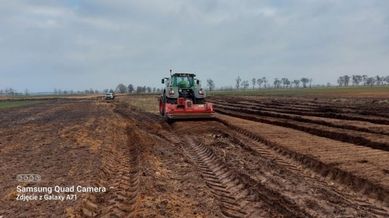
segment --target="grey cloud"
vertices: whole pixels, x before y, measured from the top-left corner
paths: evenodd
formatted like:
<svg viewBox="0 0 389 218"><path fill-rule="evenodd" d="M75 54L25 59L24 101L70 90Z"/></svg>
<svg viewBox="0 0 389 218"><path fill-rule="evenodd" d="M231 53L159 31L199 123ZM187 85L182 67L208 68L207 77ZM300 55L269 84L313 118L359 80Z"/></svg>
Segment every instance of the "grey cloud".
<svg viewBox="0 0 389 218"><path fill-rule="evenodd" d="M373 73L382 72L388 69L389 41L388 15L385 9L389 9L389 4L382 1L310 1L306 0L290 1L205 1L181 1L177 0L129 1L112 0L80 1L5 1L0 8L0 62L1 88L12 87L21 90L27 88L37 91L49 91L55 88L67 89L102 88L112 87L121 82L145 85L158 86L159 80L171 67L178 70L195 71L202 79L213 78L219 86L232 84L237 74L244 78L264 76L271 78L283 76L293 78L308 76L321 83L334 82L338 73L369 72Z"/></svg>

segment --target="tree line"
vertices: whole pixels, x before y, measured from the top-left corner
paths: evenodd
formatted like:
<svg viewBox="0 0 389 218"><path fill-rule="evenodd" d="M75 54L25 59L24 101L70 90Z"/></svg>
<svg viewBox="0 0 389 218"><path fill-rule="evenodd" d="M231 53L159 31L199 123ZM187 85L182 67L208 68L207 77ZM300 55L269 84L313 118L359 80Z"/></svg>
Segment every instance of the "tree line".
<svg viewBox="0 0 389 218"><path fill-rule="evenodd" d="M389 84L389 76L381 76L377 75L377 76L370 77L366 75L354 75L348 76L350 75L343 75L345 76L340 76L337 81L338 85L342 87L346 87L350 85L357 86L361 85L366 86L379 86L387 84Z"/></svg>
<svg viewBox="0 0 389 218"><path fill-rule="evenodd" d="M131 94L150 93L157 93L162 92L160 88L151 87L147 86L135 86L131 84L127 86L122 83L120 83L113 90L113 88L101 90L91 89L93 88L82 90L64 90L55 88L52 92L39 93L35 93L33 94L48 95L91 95L95 94L114 93L127 93ZM24 92L19 92L16 90L12 88L8 88L4 89L0 89L0 96L28 96L32 94L28 89L27 90L26 88Z"/></svg>
<svg viewBox="0 0 389 218"><path fill-rule="evenodd" d="M145 86L137 86L135 87L134 85L130 84L127 86L122 83L118 84L114 92L111 88L111 90L105 90L106 94L108 92L113 92L125 94L124 93L134 94L134 93L138 94L143 93L158 93L162 91L160 90L162 89L153 87Z"/></svg>
<svg viewBox="0 0 389 218"><path fill-rule="evenodd" d="M0 96L14 96L18 94L17 91L11 88L5 88L7 89L2 90L4 89L0 89Z"/></svg>
<svg viewBox="0 0 389 218"><path fill-rule="evenodd" d="M275 78L270 82L266 77L254 78L250 80L244 80L239 76L235 79L235 83L234 87L220 87L219 90L225 90L242 89L246 90L250 88L254 89L259 88L312 88L312 78L303 77L299 79L279 78ZM125 85L121 83L117 85L115 89L105 89L101 91L91 88L80 91L55 89L52 93L45 93L43 94L66 95L81 95L110 93L127 93L131 94L150 93L160 93L162 89L148 86L134 86L133 84ZM366 86L376 86L389 85L389 76L381 76L353 75L344 75L338 77L337 81L338 87L359 86L361 85ZM30 95L28 88L23 92L18 92L14 89L10 88L0 89L0 96L7 96ZM206 79L206 86L211 92L217 88L213 79ZM331 86L331 84L327 82L326 86ZM318 86L324 86L323 84Z"/></svg>
<svg viewBox="0 0 389 218"><path fill-rule="evenodd" d="M267 77L253 78L250 80L245 80L238 76L234 82L234 87L221 87L217 89L222 90L231 90L235 89L239 90L241 89L246 90L250 88L254 89L259 88L312 88L312 78L303 77L299 79L279 78L275 78L271 81L268 81ZM339 77L337 81L339 87L346 87L351 85L356 86L362 85L365 86L376 86L389 85L389 76L378 76L380 75L370 77L366 75L345 75ZM208 90L212 91L216 89L215 82L211 79L207 79L207 85ZM325 86L329 87L331 86L330 82L325 85L315 85L318 86Z"/></svg>
<svg viewBox="0 0 389 218"><path fill-rule="evenodd" d="M291 80L287 78L276 78L270 83L266 77L257 78L253 78L250 80L243 80L239 75L235 80L235 85L233 89L233 87L229 87L220 88L221 90L236 89L238 90L243 89L245 90L250 88L251 87L252 89L259 88L297 88L301 87L303 88L312 87L312 79L304 77L300 79L295 79ZM207 79L207 86L209 91L215 90L215 82L211 79Z"/></svg>
<svg viewBox="0 0 389 218"><path fill-rule="evenodd" d="M28 96L32 94L45 95L82 95L95 94L99 94L103 92L98 90L92 89L88 89L80 91L81 90L70 90L54 89L53 92L46 92L32 93L27 89L24 90L24 92L19 92L16 90L12 88L8 88L4 89L0 89L0 96Z"/></svg>

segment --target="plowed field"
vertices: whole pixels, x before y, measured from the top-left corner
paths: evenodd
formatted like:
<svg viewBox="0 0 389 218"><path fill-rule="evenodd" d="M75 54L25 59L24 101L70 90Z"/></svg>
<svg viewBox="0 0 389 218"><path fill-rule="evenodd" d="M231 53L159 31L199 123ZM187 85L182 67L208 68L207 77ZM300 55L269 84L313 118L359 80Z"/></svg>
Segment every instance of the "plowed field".
<svg viewBox="0 0 389 218"><path fill-rule="evenodd" d="M383 99L354 98L252 97L213 97L208 100L213 102L217 113L214 120L180 121L168 124L152 109L146 109L132 103L140 98L122 96L111 103L96 99L50 99L26 106L0 110L0 217L33 217L37 216L70 217L274 217L387 217L389 213L389 104ZM78 186L89 187L105 187L107 191L77 193L77 200L17 201L17 186L30 187ZM39 174L42 180L37 182L20 182L15 178L20 174ZM151 97L147 105L157 105L156 97Z"/></svg>

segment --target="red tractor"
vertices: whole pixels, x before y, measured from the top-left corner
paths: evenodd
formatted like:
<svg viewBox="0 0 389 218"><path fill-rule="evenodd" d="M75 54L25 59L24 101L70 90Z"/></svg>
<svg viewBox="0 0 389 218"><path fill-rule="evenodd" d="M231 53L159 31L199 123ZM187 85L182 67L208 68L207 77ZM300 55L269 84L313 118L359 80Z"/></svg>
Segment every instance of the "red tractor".
<svg viewBox="0 0 389 218"><path fill-rule="evenodd" d="M160 113L166 120L170 120L200 118L209 118L213 117L214 113L213 107L212 103L205 102L206 92L200 87L200 81L195 78L195 74L189 73L175 73L169 78L163 78L161 83L166 85L159 100L159 107Z"/></svg>

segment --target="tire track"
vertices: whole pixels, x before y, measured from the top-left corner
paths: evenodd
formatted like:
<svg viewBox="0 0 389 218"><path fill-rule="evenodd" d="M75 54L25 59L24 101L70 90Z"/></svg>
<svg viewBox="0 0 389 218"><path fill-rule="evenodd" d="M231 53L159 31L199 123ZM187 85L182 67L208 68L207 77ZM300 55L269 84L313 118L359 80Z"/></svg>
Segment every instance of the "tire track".
<svg viewBox="0 0 389 218"><path fill-rule="evenodd" d="M344 183L339 189L329 185L327 180L319 174L290 158L282 155L260 142L254 141L247 136L233 130L214 130L213 133L218 136L243 149L242 154L246 153L245 157L252 156L248 159L238 159L237 162L233 162L232 165L236 165L237 168L252 164L260 165L262 170L255 170L251 175L255 177L257 181L263 182L273 189L288 195L294 196L296 203L305 208L313 216L322 216L330 210L337 210L340 215L352 214L363 217L370 216L385 216L389 211L371 204L367 204L361 197L357 197L344 190ZM353 212L342 214L342 207L352 208ZM295 191L295 185L300 186L304 186L304 190ZM312 208L308 205L321 205L321 207ZM277 182L283 179L287 180L284 182ZM315 192L310 194L310 190L315 190ZM220 144L220 138L216 139ZM216 146L221 148L224 146ZM240 163L242 161L245 163Z"/></svg>
<svg viewBox="0 0 389 218"><path fill-rule="evenodd" d="M136 213L137 203L137 198L139 190L139 171L140 157L141 153L138 146L132 142L135 130L131 127L127 127L127 145L114 148L106 147L102 150L101 157L102 164L99 185L100 186L110 187L105 196L90 196L84 201L81 213L83 216L90 217L100 216L103 217L126 217L134 215Z"/></svg>
<svg viewBox="0 0 389 218"><path fill-rule="evenodd" d="M307 217L308 215L295 206L293 203L273 191L266 188L250 178L246 175L237 174L231 170L221 161L216 157L212 150L201 144L197 144L194 140L187 136L187 146L183 145L182 147L186 155L195 162L208 186L220 202L220 208L223 214L228 217L257 217L282 216ZM255 182L255 188L248 189L245 187L251 187ZM240 179L245 178L245 183Z"/></svg>
<svg viewBox="0 0 389 218"><path fill-rule="evenodd" d="M352 135L342 132L336 131L332 131L313 127L305 125L301 125L293 122L287 122L280 120L275 119L271 119L259 116L251 115L247 113L243 113L228 109L215 108L215 112L216 111L220 113L248 120L252 120L268 124L300 130L311 134L336 140L344 142L351 143L356 145L368 147L384 151L389 151L389 144L387 143L377 141L373 141L362 136L356 136Z"/></svg>
<svg viewBox="0 0 389 218"><path fill-rule="evenodd" d="M267 147L284 156L298 162L304 166L312 170L323 177L328 178L338 183L343 184L351 188L356 192L360 192L370 197L378 200L382 202L387 205L389 205L389 191L383 187L368 180L354 175L350 173L330 165L324 163L314 158L288 149L283 146L269 140L259 135L244 129L231 124L223 120L219 119L217 120L222 123L228 127L232 130L244 135L250 138L267 146ZM290 164L286 163L285 165L287 166Z"/></svg>

